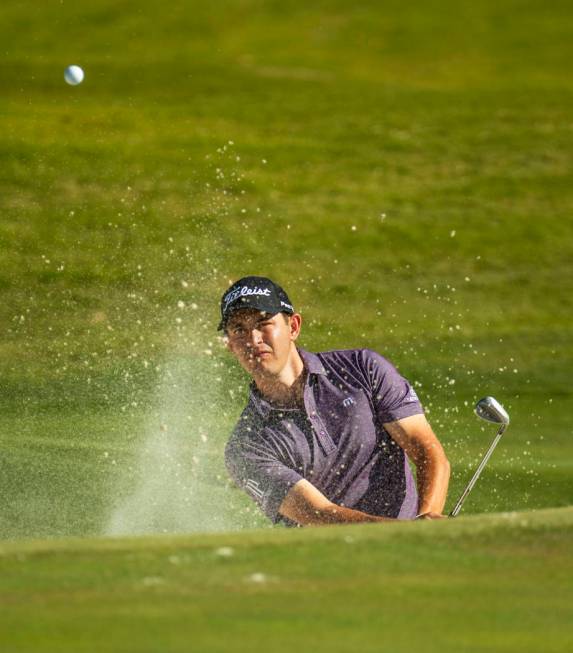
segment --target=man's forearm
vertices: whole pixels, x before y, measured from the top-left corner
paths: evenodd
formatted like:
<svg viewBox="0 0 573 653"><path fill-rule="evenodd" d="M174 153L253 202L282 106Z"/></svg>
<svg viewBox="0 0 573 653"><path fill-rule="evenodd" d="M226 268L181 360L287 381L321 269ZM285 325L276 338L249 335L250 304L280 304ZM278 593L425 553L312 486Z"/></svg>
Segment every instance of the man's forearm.
<svg viewBox="0 0 573 653"><path fill-rule="evenodd" d="M416 463L417 477L417 483L419 498L419 504L418 513L422 514L431 512L436 513L442 513L444 508L448 489L450 473L450 466L448 461L443 452L430 456L426 456L421 460Z"/></svg>
<svg viewBox="0 0 573 653"><path fill-rule="evenodd" d="M302 525L306 526L336 524L353 523L365 523L395 521L395 519L387 517L372 515L356 510L334 504L331 504L320 509L304 511L304 513L299 514L297 521Z"/></svg>
<svg viewBox="0 0 573 653"><path fill-rule="evenodd" d="M306 479L301 479L292 487L280 505L279 513L290 520L304 526L352 523L359 523L395 521L391 518L372 515L333 503Z"/></svg>
<svg viewBox="0 0 573 653"><path fill-rule="evenodd" d="M404 450L409 458L416 465L416 474L419 499L418 514L431 513L438 515L442 513L445 503L449 481L450 469L444 450L423 414L418 414L391 422L383 423L385 429L399 446Z"/></svg>

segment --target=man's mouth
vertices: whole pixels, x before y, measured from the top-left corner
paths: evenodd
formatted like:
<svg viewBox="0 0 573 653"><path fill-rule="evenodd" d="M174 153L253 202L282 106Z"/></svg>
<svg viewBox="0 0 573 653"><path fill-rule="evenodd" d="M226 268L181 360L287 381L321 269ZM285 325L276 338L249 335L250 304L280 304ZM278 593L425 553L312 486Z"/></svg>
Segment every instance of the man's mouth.
<svg viewBox="0 0 573 653"><path fill-rule="evenodd" d="M258 350L256 351L251 351L248 356L250 360L264 360L271 357L272 356L272 352L267 350Z"/></svg>
<svg viewBox="0 0 573 653"><path fill-rule="evenodd" d="M259 350L254 352L254 356L256 357L260 357L271 356L272 352L268 350Z"/></svg>

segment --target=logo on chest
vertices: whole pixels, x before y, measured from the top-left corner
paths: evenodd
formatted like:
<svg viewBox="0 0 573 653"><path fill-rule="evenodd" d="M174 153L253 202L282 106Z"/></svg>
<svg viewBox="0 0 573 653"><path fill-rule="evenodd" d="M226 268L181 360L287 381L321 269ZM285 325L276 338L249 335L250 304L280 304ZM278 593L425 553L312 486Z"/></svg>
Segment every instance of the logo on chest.
<svg viewBox="0 0 573 653"><path fill-rule="evenodd" d="M346 408L348 408L356 403L354 399L351 397L347 397L342 401L342 405Z"/></svg>

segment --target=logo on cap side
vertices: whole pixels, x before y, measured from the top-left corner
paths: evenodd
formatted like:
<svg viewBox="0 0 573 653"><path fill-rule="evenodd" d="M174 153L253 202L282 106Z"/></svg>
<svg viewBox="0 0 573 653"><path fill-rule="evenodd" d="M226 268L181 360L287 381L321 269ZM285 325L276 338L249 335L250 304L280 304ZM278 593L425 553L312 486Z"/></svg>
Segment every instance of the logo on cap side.
<svg viewBox="0 0 573 653"><path fill-rule="evenodd" d="M230 292L224 299L224 311L226 311L230 304L240 297L256 295L263 296L270 296L271 290L267 288L263 289L256 286L252 288L248 286L243 286Z"/></svg>

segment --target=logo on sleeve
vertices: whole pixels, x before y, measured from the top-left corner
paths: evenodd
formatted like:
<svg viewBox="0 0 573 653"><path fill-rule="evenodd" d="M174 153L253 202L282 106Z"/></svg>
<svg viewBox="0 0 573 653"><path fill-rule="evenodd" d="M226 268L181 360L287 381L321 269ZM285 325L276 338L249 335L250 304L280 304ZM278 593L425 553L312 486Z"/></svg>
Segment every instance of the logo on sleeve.
<svg viewBox="0 0 573 653"><path fill-rule="evenodd" d="M253 495L255 499L262 501L264 497L264 491L260 488L260 484L256 481L252 479L248 479L245 483L245 489Z"/></svg>
<svg viewBox="0 0 573 653"><path fill-rule="evenodd" d="M408 403L416 402L419 401L417 394L413 388L410 388L408 395L406 397L405 401Z"/></svg>
<svg viewBox="0 0 573 653"><path fill-rule="evenodd" d="M347 397L342 401L342 405L347 408L356 403L354 399L351 397Z"/></svg>

